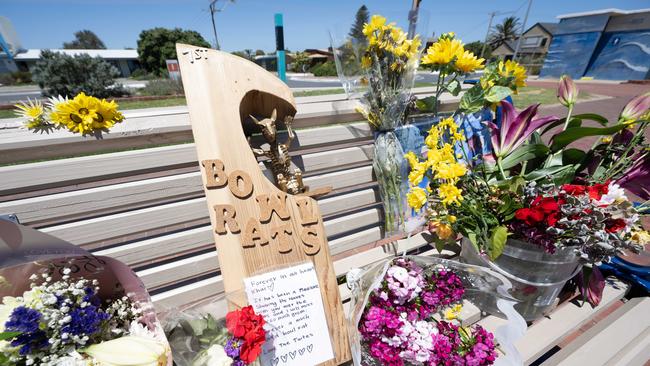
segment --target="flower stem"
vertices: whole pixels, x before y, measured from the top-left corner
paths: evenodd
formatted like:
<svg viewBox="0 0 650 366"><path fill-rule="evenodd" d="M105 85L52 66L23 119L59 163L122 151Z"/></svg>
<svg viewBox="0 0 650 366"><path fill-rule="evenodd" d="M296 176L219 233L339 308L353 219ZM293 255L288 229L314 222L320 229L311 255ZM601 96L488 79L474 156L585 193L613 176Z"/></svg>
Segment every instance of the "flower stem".
<svg viewBox="0 0 650 366"><path fill-rule="evenodd" d="M502 158L498 156L496 162L502 179L505 180L506 180L505 172L504 171L502 167Z"/></svg>
<svg viewBox="0 0 650 366"><path fill-rule="evenodd" d="M570 121L571 116L573 111L574 105L575 104L570 104L565 122L562 131L565 131L567 128Z"/></svg>

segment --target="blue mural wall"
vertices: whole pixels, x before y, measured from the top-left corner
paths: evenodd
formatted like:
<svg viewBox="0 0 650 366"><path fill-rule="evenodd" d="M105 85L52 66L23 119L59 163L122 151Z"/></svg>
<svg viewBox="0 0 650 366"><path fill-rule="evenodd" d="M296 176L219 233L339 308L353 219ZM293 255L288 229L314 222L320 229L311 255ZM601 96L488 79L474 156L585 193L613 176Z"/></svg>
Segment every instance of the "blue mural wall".
<svg viewBox="0 0 650 366"><path fill-rule="evenodd" d="M540 72L540 77L548 77L559 78L561 75L566 74L577 79L583 76L589 64L590 57L596 48L600 39L601 32L590 32L586 33L569 34L554 36L542 68Z"/></svg>
<svg viewBox="0 0 650 366"><path fill-rule="evenodd" d="M650 69L650 31L624 32L604 33L599 45L593 58L594 60L587 70L586 75L592 77L599 79L626 80L639 80L648 78Z"/></svg>
<svg viewBox="0 0 650 366"><path fill-rule="evenodd" d="M564 74L577 78L588 76L598 79L621 80L637 80L650 78L650 32L648 18L650 14L645 13L630 15L617 15L612 18L609 14L602 14L572 18L565 18L561 20L555 33L539 77L548 77L557 78Z"/></svg>

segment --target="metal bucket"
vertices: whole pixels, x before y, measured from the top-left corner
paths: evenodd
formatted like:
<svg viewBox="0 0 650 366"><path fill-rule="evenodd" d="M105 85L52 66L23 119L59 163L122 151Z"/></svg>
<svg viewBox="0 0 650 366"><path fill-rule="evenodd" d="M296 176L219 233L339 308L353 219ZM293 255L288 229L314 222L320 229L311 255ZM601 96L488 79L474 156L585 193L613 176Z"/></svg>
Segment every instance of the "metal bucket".
<svg viewBox="0 0 650 366"><path fill-rule="evenodd" d="M464 262L490 268L507 277L513 285L509 292L512 297L520 301L514 308L529 322L538 319L551 311L556 304L556 298L566 282L578 273L581 268L578 255L572 249L562 248L551 255L536 245L521 241L509 239L505 246L503 253L493 262L487 256L481 255L477 252L475 247L465 238L463 238L461 254L461 258ZM480 309L496 315L500 315L500 311L489 303Z"/></svg>

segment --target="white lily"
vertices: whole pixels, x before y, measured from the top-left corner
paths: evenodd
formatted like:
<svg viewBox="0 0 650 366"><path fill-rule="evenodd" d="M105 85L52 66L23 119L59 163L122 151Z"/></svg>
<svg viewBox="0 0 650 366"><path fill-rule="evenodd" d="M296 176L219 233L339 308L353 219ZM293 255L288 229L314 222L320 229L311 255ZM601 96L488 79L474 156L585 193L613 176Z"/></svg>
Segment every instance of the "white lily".
<svg viewBox="0 0 650 366"><path fill-rule="evenodd" d="M167 348L165 344L150 338L146 338L137 336L127 336L115 339L90 346L80 351L92 357L99 365L106 366L162 366L167 364Z"/></svg>

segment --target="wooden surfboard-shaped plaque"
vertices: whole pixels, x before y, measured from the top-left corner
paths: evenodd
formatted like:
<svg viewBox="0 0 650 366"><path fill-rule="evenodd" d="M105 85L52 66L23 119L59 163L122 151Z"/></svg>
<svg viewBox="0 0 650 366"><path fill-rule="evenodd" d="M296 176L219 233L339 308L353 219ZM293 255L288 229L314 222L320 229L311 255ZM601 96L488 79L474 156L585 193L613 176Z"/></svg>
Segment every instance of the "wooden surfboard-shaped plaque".
<svg viewBox="0 0 650 366"><path fill-rule="evenodd" d="M289 87L273 75L254 63L229 53L177 43L177 52L192 128L226 294L243 293L245 277L300 263L312 262L317 274L335 359L322 364L329 365L340 364L351 359L345 319L335 274L321 215L316 200L306 196L295 196L282 192L263 174L249 145L245 132L256 129L249 116L260 118L271 116L275 108L277 121L282 121L296 114L295 102ZM245 297L237 305L245 305Z"/></svg>

